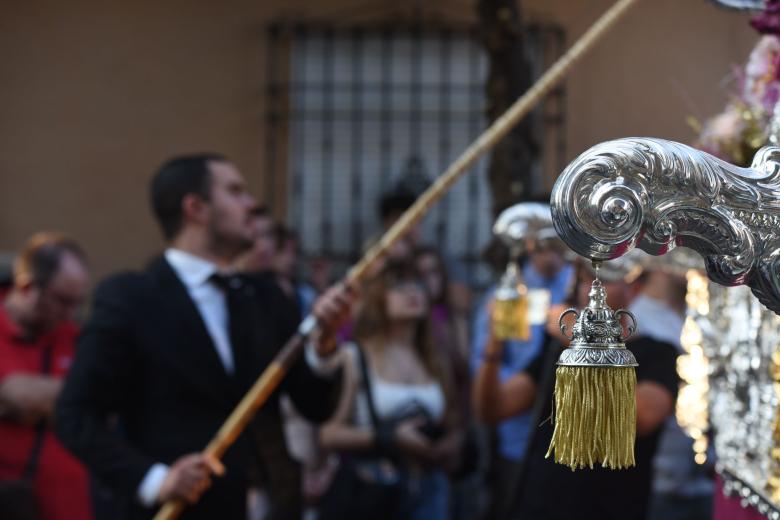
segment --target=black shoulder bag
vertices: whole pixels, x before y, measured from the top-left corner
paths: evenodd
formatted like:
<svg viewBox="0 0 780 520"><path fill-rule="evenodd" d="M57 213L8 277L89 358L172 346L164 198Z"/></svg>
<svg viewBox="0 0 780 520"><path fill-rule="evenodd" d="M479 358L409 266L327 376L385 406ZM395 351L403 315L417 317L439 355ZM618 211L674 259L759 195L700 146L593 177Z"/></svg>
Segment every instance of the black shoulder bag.
<svg viewBox="0 0 780 520"><path fill-rule="evenodd" d="M48 427L46 421L42 420L35 426L35 435L30 453L22 475L17 479L0 482L0 509L3 513L3 518L7 520L39 520L41 516L34 488L34 480ZM51 347L47 347L43 350L41 374L46 375L51 372Z"/></svg>

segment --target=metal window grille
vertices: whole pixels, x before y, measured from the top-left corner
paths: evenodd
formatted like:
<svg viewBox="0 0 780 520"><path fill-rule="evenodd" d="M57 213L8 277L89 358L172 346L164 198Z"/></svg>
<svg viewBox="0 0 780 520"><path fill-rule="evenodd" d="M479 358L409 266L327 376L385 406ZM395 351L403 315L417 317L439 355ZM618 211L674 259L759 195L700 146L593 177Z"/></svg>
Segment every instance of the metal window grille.
<svg viewBox="0 0 780 520"><path fill-rule="evenodd" d="M474 29L379 27L340 28L316 26L272 27L269 31L266 193L277 206L300 235L304 256L329 258L345 267L354 262L369 239L380 231L378 204L379 197L399 184L429 183L486 127L485 86L488 60ZM459 260L468 279L478 286L488 282L490 274L478 257L489 240L492 222L490 194L486 179L487 157L462 179L421 224L422 242L436 246L449 258ZM561 168L564 158L564 89L559 87L536 113L536 132L542 151L533 172L537 192L546 188L542 172ZM527 57L536 77L563 51L564 32L556 26L531 26L526 34Z"/></svg>

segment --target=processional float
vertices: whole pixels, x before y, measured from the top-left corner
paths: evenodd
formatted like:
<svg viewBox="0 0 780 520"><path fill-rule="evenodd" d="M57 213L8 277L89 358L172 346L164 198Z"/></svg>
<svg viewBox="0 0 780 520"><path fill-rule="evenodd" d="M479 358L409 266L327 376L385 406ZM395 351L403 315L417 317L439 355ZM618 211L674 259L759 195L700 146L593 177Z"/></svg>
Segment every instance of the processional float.
<svg viewBox="0 0 780 520"><path fill-rule="evenodd" d="M551 205L554 226L563 240L580 255L598 261L614 260L636 247L654 255L662 255L681 245L702 254L709 279L723 286L747 285L757 300L776 314L780 313L780 148L773 146L761 148L749 168L737 167L684 144L652 138L627 138L599 144L581 155L563 171L553 190ZM734 491L771 518L780 518L778 497L780 468L780 439L777 435L777 396L772 385L780 380L780 325L776 318L768 321L759 309L742 295L715 291L703 329L711 350L710 399L721 471L726 481L726 491ZM769 359L773 370L754 380L750 374ZM735 351L729 351L729 334L740 335ZM740 322L745 330L732 329Z"/></svg>
<svg viewBox="0 0 780 520"><path fill-rule="evenodd" d="M718 459L717 470L724 480L723 492L740 497L743 506L749 505L773 520L780 519L780 415L778 408L780 385L780 183L780 104L775 99L773 108L765 109L768 131L765 140L773 145L758 149L749 168L735 166L702 151L675 142L649 138L626 138L600 144L583 153L563 171L554 188L551 203L554 226L563 240L578 253L597 262L615 259L635 248L660 256L678 247L687 247L702 255L711 284L702 304L692 310L705 356L710 421ZM723 3L731 7L762 9L765 3L733 0ZM568 442L594 449L592 437ZM580 417L596 412L568 403ZM780 13L780 5L773 5L776 14ZM601 385L604 396L611 391ZM577 349L568 349L564 353L570 355Z"/></svg>
<svg viewBox="0 0 780 520"><path fill-rule="evenodd" d="M770 146L760 149L749 168L741 168L683 144L652 138L629 138L602 143L585 152L565 169L553 189L551 204L554 226L563 240L580 255L598 261L614 260L636 247L654 255L662 255L681 245L702 254L709 279L723 286L747 285L759 303L780 314L780 147ZM743 300L744 295L717 293L709 308L709 323L704 322L711 350L710 398L720 471L726 481L725 491L735 492L771 518L779 518L778 486L780 438L773 435L777 430L777 397L772 386L780 372L779 328L777 318L767 322L759 309ZM751 372L771 358L774 379L768 370L763 378L751 379ZM730 351L728 334L741 334L731 327L742 321L745 328L735 350Z"/></svg>

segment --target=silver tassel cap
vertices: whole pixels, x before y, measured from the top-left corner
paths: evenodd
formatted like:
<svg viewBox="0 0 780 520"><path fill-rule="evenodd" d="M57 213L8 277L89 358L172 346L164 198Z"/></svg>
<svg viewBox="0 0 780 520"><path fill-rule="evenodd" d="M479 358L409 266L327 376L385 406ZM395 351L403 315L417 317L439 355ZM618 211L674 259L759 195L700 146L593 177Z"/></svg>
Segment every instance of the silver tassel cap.
<svg viewBox="0 0 780 520"><path fill-rule="evenodd" d="M560 316L559 325L561 332L571 340L569 348L564 349L557 364L559 366L601 367L634 367L639 366L633 353L625 347L625 340L636 331L636 319L632 313L622 309L614 311L606 304L606 292L600 280L596 278L591 287L588 306L580 313L575 309L568 309ZM571 331L571 337L567 333L568 328L564 322L565 317L570 314L575 315L575 323ZM621 321L622 316L630 317L631 322L625 335Z"/></svg>

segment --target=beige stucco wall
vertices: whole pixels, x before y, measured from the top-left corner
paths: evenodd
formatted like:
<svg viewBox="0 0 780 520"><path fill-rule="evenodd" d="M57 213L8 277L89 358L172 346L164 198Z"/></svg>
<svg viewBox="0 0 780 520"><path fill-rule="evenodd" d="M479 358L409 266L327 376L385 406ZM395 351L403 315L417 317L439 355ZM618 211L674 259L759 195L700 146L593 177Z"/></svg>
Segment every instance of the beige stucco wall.
<svg viewBox="0 0 780 520"><path fill-rule="evenodd" d="M618 25L603 38L598 48L583 58L570 75L568 82L568 154L571 159L592 145L602 141L624 136L651 136L690 142L694 134L685 119L690 115L703 119L721 110L729 93L730 82L724 81L734 65L743 63L759 36L748 26L748 15L717 8L709 0L640 0ZM612 1L525 0L524 4L532 17L556 20L567 28L570 38L581 33Z"/></svg>
<svg viewBox="0 0 780 520"><path fill-rule="evenodd" d="M91 255L98 276L119 268L136 267L162 246L147 207L146 185L153 169L167 156L185 151L218 150L234 158L260 197L262 188L264 89L264 27L275 16L331 18L392 10L406 4L356 1L306 2L301 0L117 2L39 0L35 2L3 2L0 12L0 251L15 249L32 231L56 228L80 238ZM707 115L719 109L727 96L719 84L732 64L743 61L755 38L742 15L721 11L705 0L645 0L576 67L568 81L568 158L601 140L628 135L651 135L686 141L692 136L684 121L687 114ZM529 19L560 22L572 41L612 2L605 0L522 0ZM444 9L452 13L451 1Z"/></svg>

